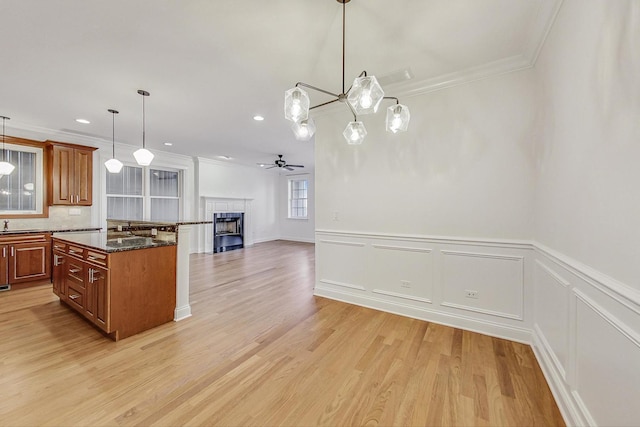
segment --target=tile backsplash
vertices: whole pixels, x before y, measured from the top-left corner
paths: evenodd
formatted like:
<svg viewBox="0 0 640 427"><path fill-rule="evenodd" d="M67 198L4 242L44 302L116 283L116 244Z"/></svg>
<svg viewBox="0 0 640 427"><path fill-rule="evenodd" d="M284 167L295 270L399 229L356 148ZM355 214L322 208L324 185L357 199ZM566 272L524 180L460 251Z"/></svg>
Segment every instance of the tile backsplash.
<svg viewBox="0 0 640 427"><path fill-rule="evenodd" d="M9 218L9 230L32 229L47 229L51 230L60 229L87 228L92 227L91 218L91 207L86 207L76 206L72 207L58 206L51 206L49 209L49 218ZM70 211L72 212L80 215L70 215ZM2 226L4 220L0 220L0 227Z"/></svg>

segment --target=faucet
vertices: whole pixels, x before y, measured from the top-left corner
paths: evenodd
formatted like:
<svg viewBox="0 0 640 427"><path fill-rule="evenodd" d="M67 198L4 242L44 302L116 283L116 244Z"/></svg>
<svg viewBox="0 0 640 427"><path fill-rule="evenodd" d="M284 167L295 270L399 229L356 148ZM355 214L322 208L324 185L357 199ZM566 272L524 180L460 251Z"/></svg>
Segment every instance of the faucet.
<svg viewBox="0 0 640 427"><path fill-rule="evenodd" d="M9 228L8 223L9 225L9 220L4 220L4 226L3 231L8 231Z"/></svg>

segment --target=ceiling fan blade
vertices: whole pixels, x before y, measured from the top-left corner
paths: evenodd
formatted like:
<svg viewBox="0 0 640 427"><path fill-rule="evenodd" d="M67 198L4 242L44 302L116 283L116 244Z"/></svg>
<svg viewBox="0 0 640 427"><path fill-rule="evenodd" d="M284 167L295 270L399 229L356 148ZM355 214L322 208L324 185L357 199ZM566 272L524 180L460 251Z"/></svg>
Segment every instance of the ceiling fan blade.
<svg viewBox="0 0 640 427"><path fill-rule="evenodd" d="M291 167L287 165L288 166L284 166L284 169L291 171L295 170Z"/></svg>
<svg viewBox="0 0 640 427"><path fill-rule="evenodd" d="M288 167L292 167L303 168L305 167L302 165L293 165L287 164Z"/></svg>
<svg viewBox="0 0 640 427"><path fill-rule="evenodd" d="M276 167L278 166L274 165L269 167L263 168L266 169L271 169Z"/></svg>

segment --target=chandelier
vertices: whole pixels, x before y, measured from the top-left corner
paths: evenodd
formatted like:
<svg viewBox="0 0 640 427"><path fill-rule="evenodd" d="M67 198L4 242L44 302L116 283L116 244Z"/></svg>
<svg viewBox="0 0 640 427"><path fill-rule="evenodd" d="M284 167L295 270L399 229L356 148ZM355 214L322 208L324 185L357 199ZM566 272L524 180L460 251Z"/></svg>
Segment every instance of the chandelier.
<svg viewBox="0 0 640 427"><path fill-rule="evenodd" d="M337 0L342 6L342 92L338 94L301 82L296 83L295 87L286 91L284 106L285 118L293 122L292 128L296 139L305 141L310 139L315 131L315 125L308 113L312 110L338 101L346 104L353 116L353 121L349 122L343 133L348 144L355 145L362 143L367 134L363 121L357 121L357 115L362 115L376 113L382 100L394 100L396 104L388 107L386 117L386 130L393 133L407 131L410 115L408 107L399 103L398 98L385 95L375 76L369 76L366 71L362 71L349 88L345 91L345 16L346 4L351 0ZM332 96L333 100L310 107L310 98L306 91L300 87L306 88Z"/></svg>

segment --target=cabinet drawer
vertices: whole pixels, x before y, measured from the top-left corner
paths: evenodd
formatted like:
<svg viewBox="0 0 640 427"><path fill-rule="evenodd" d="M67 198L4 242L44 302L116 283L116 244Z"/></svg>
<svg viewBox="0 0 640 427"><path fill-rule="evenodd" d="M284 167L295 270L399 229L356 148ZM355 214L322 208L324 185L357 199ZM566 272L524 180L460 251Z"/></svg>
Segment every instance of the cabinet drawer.
<svg viewBox="0 0 640 427"><path fill-rule="evenodd" d="M108 264L108 257L106 253L103 253L97 252L87 249L86 258L86 260L92 263L102 266L107 266Z"/></svg>
<svg viewBox="0 0 640 427"><path fill-rule="evenodd" d="M72 259L68 259L67 274L67 282L71 284L72 283L78 288L84 290L86 286L85 283L85 266L82 262L78 262Z"/></svg>
<svg viewBox="0 0 640 427"><path fill-rule="evenodd" d="M67 250L67 252L69 255L77 257L81 259L83 258L84 250L82 247L69 244Z"/></svg>
<svg viewBox="0 0 640 427"><path fill-rule="evenodd" d="M85 293L84 288L80 288L76 287L75 283L67 282L67 297L66 301L73 307L79 311L84 312L85 302Z"/></svg>
<svg viewBox="0 0 640 427"><path fill-rule="evenodd" d="M63 252L67 252L66 251L67 244L56 240L53 243L53 249L56 250Z"/></svg>

